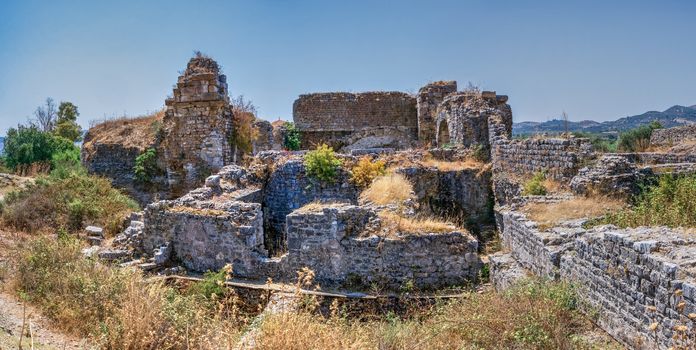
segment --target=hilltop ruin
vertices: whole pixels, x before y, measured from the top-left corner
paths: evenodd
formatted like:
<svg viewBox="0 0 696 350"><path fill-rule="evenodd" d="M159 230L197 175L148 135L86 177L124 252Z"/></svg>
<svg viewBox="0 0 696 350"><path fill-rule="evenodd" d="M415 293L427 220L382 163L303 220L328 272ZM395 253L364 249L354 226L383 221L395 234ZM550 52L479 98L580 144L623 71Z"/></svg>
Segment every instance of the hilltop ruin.
<svg viewBox="0 0 696 350"><path fill-rule="evenodd" d="M661 174L696 174L696 154L667 152L598 154L588 139L570 137L511 139L512 111L506 96L486 91L457 91L456 81L433 82L420 89L416 97L402 92L322 93L300 95L293 105L293 119L301 134L303 150L325 143L340 151L343 164L355 164L360 156L382 161L413 183L413 199L394 207L377 205L360 200L360 190L350 178L350 167L341 167L333 182L324 182L307 175L303 159L305 151L282 151L282 125L256 121L261 133L249 162L235 164L233 112L229 101L226 79L212 59L197 56L189 62L164 110L161 129L137 146L104 137L103 126L91 129L83 150L85 166L92 172L113 178L115 185L140 193L145 212L134 216L129 228L115 240L133 256L153 259L146 268L164 268L178 263L194 273L218 269L231 263L236 277L260 280L292 281L298 268L311 267L321 285L358 290L375 283L395 290L408 283L424 290L478 283L485 264L490 258L491 279L496 287L503 290L525 276L534 275L579 284L579 293L598 313L598 323L615 338L631 348L667 348L675 326L696 310L696 278L692 271L695 240L679 230L660 227L620 229L615 226L586 227L589 218L581 218L543 228L521 209L528 203L559 203L599 192L624 199L637 192L639 184L652 181ZM399 232L396 236L384 234L385 211L412 218L424 215L451 220L454 228L440 232ZM156 149L161 173L150 185L151 196L142 185L134 185L132 169L135 158L146 148ZM563 190L549 195L523 195L526 181L539 172ZM694 128L658 131L653 142L671 147L694 138ZM483 247L498 230L505 252L486 256ZM656 333L647 330L656 321Z"/></svg>

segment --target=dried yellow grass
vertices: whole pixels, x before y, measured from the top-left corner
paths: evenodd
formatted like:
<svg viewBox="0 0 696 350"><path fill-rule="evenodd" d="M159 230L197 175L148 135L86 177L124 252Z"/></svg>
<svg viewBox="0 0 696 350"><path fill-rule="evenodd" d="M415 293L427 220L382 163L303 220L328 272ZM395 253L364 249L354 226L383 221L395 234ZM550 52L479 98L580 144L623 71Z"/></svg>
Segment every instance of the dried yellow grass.
<svg viewBox="0 0 696 350"><path fill-rule="evenodd" d="M482 162L469 158L465 160L459 161L448 161L433 159L424 159L421 164L430 167L434 167L442 171L455 171L469 169L482 169L486 167L487 163Z"/></svg>
<svg viewBox="0 0 696 350"><path fill-rule="evenodd" d="M557 225L564 221L585 218L592 218L599 217L618 210L625 207L626 203L620 200L603 197L583 197L555 203L528 203L522 209L530 219L537 222L540 228L549 228Z"/></svg>
<svg viewBox="0 0 696 350"><path fill-rule="evenodd" d="M368 188L361 193L360 198L360 202L370 202L377 205L400 204L413 197L413 186L402 174L389 174L388 175L376 178Z"/></svg>
<svg viewBox="0 0 696 350"><path fill-rule="evenodd" d="M379 216L382 222L382 226L381 235L388 237L395 237L401 234L409 234L414 235L436 233L443 233L455 231L457 228L454 224L434 218L429 217L419 218L408 218L392 212L387 211L379 212Z"/></svg>
<svg viewBox="0 0 696 350"><path fill-rule="evenodd" d="M325 208L328 208L341 206L346 204L347 203L337 202L328 202L314 201L305 205L298 209L298 211L303 212L314 212L322 210Z"/></svg>
<svg viewBox="0 0 696 350"><path fill-rule="evenodd" d="M151 146L155 139L158 128L164 117L165 110L162 109L151 114L132 118L121 118L105 121L91 127L84 142L84 149L90 151L95 143L108 144L120 144L125 147L136 148L143 150Z"/></svg>

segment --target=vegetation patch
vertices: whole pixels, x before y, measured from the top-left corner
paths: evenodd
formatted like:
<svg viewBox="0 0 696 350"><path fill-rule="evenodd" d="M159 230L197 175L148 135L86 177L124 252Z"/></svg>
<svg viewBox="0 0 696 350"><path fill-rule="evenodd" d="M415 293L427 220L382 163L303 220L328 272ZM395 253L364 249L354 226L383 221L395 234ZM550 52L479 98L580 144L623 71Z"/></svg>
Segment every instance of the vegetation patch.
<svg viewBox="0 0 696 350"><path fill-rule="evenodd" d="M452 223L430 217L412 218L406 217L390 211L383 211L378 214L382 223L381 230L378 234L385 237L397 238L401 235L419 235L437 233L446 233L459 230L466 231L462 229L459 229Z"/></svg>
<svg viewBox="0 0 696 350"><path fill-rule="evenodd" d="M696 181L696 175L680 176L667 174L661 176L655 185L646 187L635 199L635 203L632 207L613 213L608 214L604 219L598 220L592 224L612 224L622 227L655 226L681 227L688 228L696 227Z"/></svg>
<svg viewBox="0 0 696 350"><path fill-rule="evenodd" d="M332 184L335 180L339 169L342 164L342 162L337 156L332 148L324 144L318 146L315 150L308 152L304 157L304 164L307 175Z"/></svg>
<svg viewBox="0 0 696 350"><path fill-rule="evenodd" d="M387 205L392 204L401 205L407 200L413 198L413 187L406 177L400 174L392 173L375 179L368 188L363 191L360 196L360 202L369 202L378 205Z"/></svg>
<svg viewBox="0 0 696 350"><path fill-rule="evenodd" d="M644 125L627 131L620 134L618 140L618 150L625 152L642 152L647 151L650 147L650 140L653 130L662 128L662 125L658 121L653 121L648 125Z"/></svg>
<svg viewBox="0 0 696 350"><path fill-rule="evenodd" d="M104 228L107 234L114 235L120 231L124 218L132 212L138 210L138 206L136 202L112 187L110 181L104 178L88 175L83 168L75 165L76 170L67 170L63 168L58 168L49 175L37 178L33 184L29 184L24 188L7 194L3 200L2 220L3 224L12 228L28 232L54 230L59 227L69 231L78 231L88 224L96 225Z"/></svg>
<svg viewBox="0 0 696 350"><path fill-rule="evenodd" d="M351 181L361 188L367 188L373 181L377 177L386 175L386 164L384 160L373 160L372 157L366 155L359 159L358 163L351 169Z"/></svg>
<svg viewBox="0 0 696 350"><path fill-rule="evenodd" d="M285 129L285 132L283 141L285 149L291 151L296 151L300 149L301 141L301 136L300 132L297 128L294 123L290 122L285 122L283 125Z"/></svg>
<svg viewBox="0 0 696 350"><path fill-rule="evenodd" d="M538 223L540 229L542 230L554 227L565 221L586 218L594 218L601 217L610 213L618 211L627 206L626 203L619 200L603 197L583 197L554 203L528 203L522 209L530 219Z"/></svg>
<svg viewBox="0 0 696 350"><path fill-rule="evenodd" d="M531 179L526 182L523 186L523 190L522 195L526 196L531 195L547 195L548 191L545 185L546 177L546 172L536 172Z"/></svg>
<svg viewBox="0 0 696 350"><path fill-rule="evenodd" d="M133 169L135 176L136 180L142 183L151 183L153 179L160 171L160 170L157 164L157 151L153 148L149 148L136 157L135 161L135 165Z"/></svg>

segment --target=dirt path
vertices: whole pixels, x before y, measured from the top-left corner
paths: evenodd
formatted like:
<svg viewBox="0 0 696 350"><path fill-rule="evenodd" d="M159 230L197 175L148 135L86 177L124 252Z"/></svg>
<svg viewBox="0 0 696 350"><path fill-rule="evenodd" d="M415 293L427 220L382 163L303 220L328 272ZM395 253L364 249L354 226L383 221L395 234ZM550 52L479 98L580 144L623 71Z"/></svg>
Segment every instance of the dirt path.
<svg viewBox="0 0 696 350"><path fill-rule="evenodd" d="M32 339L33 337L33 349L90 349L86 342L65 335L52 329L50 326L49 321L42 317L36 309L30 306L26 306L25 334L22 343L22 349L32 349ZM23 304L14 297L3 292L0 292L0 350L19 349L19 340L23 322L24 308ZM29 335L29 327L31 330L31 338Z"/></svg>

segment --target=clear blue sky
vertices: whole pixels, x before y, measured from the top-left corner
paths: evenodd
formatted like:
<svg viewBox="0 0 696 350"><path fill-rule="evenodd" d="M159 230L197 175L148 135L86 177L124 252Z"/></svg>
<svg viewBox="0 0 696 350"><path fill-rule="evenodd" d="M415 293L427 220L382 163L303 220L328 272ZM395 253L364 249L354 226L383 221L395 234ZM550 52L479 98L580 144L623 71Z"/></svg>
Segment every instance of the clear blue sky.
<svg viewBox="0 0 696 350"><path fill-rule="evenodd" d="M259 106L260 116L268 120L292 118L292 102L302 92L397 90L412 92L431 80L456 79L462 87L468 81L509 96L515 120L547 120L566 110L572 120L588 119L607 120L652 110L662 110L675 104L696 105L696 2L692 1L427 1L169 1L0 1L0 6L0 133L25 120L46 97L72 101L80 107L80 123L124 114L135 115L160 108L194 49L209 54L222 65L233 95L243 94Z"/></svg>

